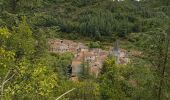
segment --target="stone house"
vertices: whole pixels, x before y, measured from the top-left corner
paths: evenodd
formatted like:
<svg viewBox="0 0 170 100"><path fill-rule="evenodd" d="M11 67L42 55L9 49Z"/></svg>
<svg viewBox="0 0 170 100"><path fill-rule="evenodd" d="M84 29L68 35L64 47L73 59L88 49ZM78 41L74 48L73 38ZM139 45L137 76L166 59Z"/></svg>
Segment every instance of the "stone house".
<svg viewBox="0 0 170 100"><path fill-rule="evenodd" d="M79 72L80 74L81 68L80 67L82 63L82 61L77 60L73 60L71 65L72 69L72 76L77 76L78 74Z"/></svg>
<svg viewBox="0 0 170 100"><path fill-rule="evenodd" d="M76 51L77 43L73 42L69 40L62 40L56 39L54 40L49 40L48 44L49 43L50 44L50 48L49 48L51 52L60 53L68 52L72 52L75 53Z"/></svg>
<svg viewBox="0 0 170 100"><path fill-rule="evenodd" d="M129 58L128 57L127 51L122 49L120 51L119 60L119 64L125 65L130 62Z"/></svg>
<svg viewBox="0 0 170 100"><path fill-rule="evenodd" d="M103 62L95 61L97 62L93 62L90 66L91 66L89 70L90 74L94 75L96 78L98 76L102 68Z"/></svg>
<svg viewBox="0 0 170 100"><path fill-rule="evenodd" d="M88 52L90 51L85 52L83 51L84 60L87 62L93 62L96 58L96 57L93 52Z"/></svg>

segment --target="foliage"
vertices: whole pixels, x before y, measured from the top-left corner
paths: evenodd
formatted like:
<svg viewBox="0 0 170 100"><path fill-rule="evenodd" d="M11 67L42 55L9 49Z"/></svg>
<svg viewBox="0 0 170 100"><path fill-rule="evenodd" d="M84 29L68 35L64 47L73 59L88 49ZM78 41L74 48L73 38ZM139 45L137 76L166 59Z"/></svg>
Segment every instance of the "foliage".
<svg viewBox="0 0 170 100"><path fill-rule="evenodd" d="M166 95L168 92L168 90L169 84L167 84L168 80L166 79L170 76L168 74L166 75L165 73L169 72L167 68L169 67L169 53L170 55L169 49L170 45L169 44L170 39L169 36L169 28L168 31L165 31L161 29L156 29L156 30L145 33L142 33L137 35L133 35L136 39L136 44L142 48L137 47L140 49L144 52L143 58L151 64L153 72L156 74L154 75L157 80L154 85L155 94L156 98L161 99L166 99L170 98ZM145 39L145 41L142 40Z"/></svg>
<svg viewBox="0 0 170 100"><path fill-rule="evenodd" d="M19 62L17 66L16 66L18 71L17 74L13 80L8 86L5 90L4 98L7 99L12 99L10 98L17 99L35 99L33 98L44 100L51 97L51 99L54 99L55 97L53 93L54 93L56 87L57 89L58 85L58 81L57 74L55 73L53 73L53 71L48 69L45 65L44 67L42 64L29 65L31 64L27 62L27 61L23 59L23 60Z"/></svg>
<svg viewBox="0 0 170 100"><path fill-rule="evenodd" d="M9 67L13 66L11 65L14 61L14 59L15 53L12 51L10 51L6 49L6 45L4 44L6 44L6 40L10 37L11 34L7 28L0 28L0 66L1 66L0 70L1 68L0 73L1 71L0 75L4 76L5 75L7 70L11 68Z"/></svg>
<svg viewBox="0 0 170 100"><path fill-rule="evenodd" d="M153 89L154 89L154 85L156 81L156 78L153 76L155 75L151 68L146 62L142 63L135 62L131 64L127 65L117 65L115 62L114 57L111 57L106 60L104 64L100 78L100 84L101 98L102 100L109 99L115 100L119 99L128 100L134 100L138 99L147 100L147 99L151 100L155 100L155 97ZM141 59L140 62L143 62ZM139 59L138 60L139 62Z"/></svg>
<svg viewBox="0 0 170 100"><path fill-rule="evenodd" d="M55 92L62 88L58 86L66 86L61 83L69 84L68 83L70 82L60 81L65 79L62 77L67 77L65 73L66 73L66 68L71 62L72 57L73 59L73 55L68 53L61 55L51 55L47 52L36 52L40 54L35 54L36 49L40 49L41 46L37 47L36 40L39 43L45 40L41 40L42 38L35 40L32 33L31 29L27 23L25 18L23 18L21 22L18 26L13 28L14 29L10 31L6 28L0 28L0 36L1 40L0 49L0 56L1 73L0 75L2 79L0 79L1 85L1 92L1 99L34 99L44 100L49 99L54 99L63 91L61 91L57 93ZM58 73L60 72L64 72L62 74ZM36 56L36 58L32 57Z"/></svg>
<svg viewBox="0 0 170 100"><path fill-rule="evenodd" d="M90 48L101 48L100 42L98 41L96 42L90 42L89 45Z"/></svg>
<svg viewBox="0 0 170 100"><path fill-rule="evenodd" d="M11 47L8 47L12 50L15 50L16 54L16 58L19 59L17 58L22 58L22 56L28 56L34 53L35 49L34 51L35 45L35 41L33 37L32 36L32 32L30 28L26 22L26 20L23 16L22 22L21 22L18 27L14 27L13 31L14 29L13 37L10 38L9 41L8 45Z"/></svg>
<svg viewBox="0 0 170 100"><path fill-rule="evenodd" d="M101 78L100 80L102 80L101 83L101 96L102 100L109 99L117 100L118 99L128 99L128 97L126 95L125 91L122 90L123 87L126 87L125 82L125 77L122 76L121 69L116 66L114 58L110 58L112 59L107 59L103 67Z"/></svg>
<svg viewBox="0 0 170 100"><path fill-rule="evenodd" d="M166 100L170 99L170 84L169 80L170 76L170 70L168 69L170 64L169 39L170 0L141 0L138 2L135 0L125 0L120 2L111 0L0 0L0 99L11 100L9 99L20 100L30 99L33 100L45 100L49 99L52 100L61 95L72 88L76 88L76 90L68 94L61 99L66 100L78 100L82 99L89 100L155 100ZM104 63L101 74L97 80L89 76L87 64L82 64L82 79L78 82L69 81L67 73L72 60L75 57L70 53L59 54L49 53L48 50L48 46L47 42L49 38L53 38L58 37L73 39L83 39L87 38L96 41L105 40L106 43L113 42L116 38L127 39L132 44L134 44L137 49L141 54L139 58L132 59L131 63L127 65L116 65L114 58L108 58ZM90 42L89 47L92 48L101 48L101 42Z"/></svg>
<svg viewBox="0 0 170 100"><path fill-rule="evenodd" d="M89 81L77 82L79 83L74 83L76 86L76 90L68 95L67 97L71 100L79 100L83 99L88 100L86 99L91 100L100 100L100 97L99 84L94 81L91 81L87 80Z"/></svg>

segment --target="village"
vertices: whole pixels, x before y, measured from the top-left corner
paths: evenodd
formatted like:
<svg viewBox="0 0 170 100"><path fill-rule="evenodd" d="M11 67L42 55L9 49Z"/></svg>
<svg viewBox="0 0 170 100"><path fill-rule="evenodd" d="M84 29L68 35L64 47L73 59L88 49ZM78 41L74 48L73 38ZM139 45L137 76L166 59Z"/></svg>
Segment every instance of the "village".
<svg viewBox="0 0 170 100"><path fill-rule="evenodd" d="M109 48L111 49L107 51L105 50L100 49L102 48L90 48L84 44L79 42L75 42L70 40L52 39L48 42L50 46L49 51L55 53L61 53L70 52L74 54L74 58L71 65L72 71L71 79L73 80L77 80L77 77L78 75L81 71L81 65L84 63L88 64L89 72L91 74L95 76L93 77L97 77L99 74L102 68L104 62L109 55L114 55L116 59L116 63L119 64L126 64L130 61L129 60L127 56L127 52L124 50L120 50L117 42L115 42L113 47Z"/></svg>

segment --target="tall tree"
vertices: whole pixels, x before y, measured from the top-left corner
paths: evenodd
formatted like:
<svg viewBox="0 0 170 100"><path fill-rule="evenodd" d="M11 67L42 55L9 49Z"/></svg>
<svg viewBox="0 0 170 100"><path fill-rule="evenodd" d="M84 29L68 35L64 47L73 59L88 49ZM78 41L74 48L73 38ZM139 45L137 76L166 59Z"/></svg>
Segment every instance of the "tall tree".
<svg viewBox="0 0 170 100"><path fill-rule="evenodd" d="M14 60L15 53L12 51L7 50L6 44L7 38L8 38L12 35L11 34L7 28L0 28L0 67L1 65L0 70L0 78L1 76L0 81L0 99L4 100L3 99L4 95L4 90L8 82L13 78L15 74L13 72L14 64L13 66L11 65L15 63L14 62L15 58Z"/></svg>
<svg viewBox="0 0 170 100"><path fill-rule="evenodd" d="M15 50L16 54L16 58L22 58L24 56L29 56L29 58L31 54L32 55L34 53L35 49L36 42L32 35L32 32L26 20L26 17L23 17L22 20L18 26L19 27L14 27L13 29L14 33L13 34L13 38L12 36L9 40L8 46L9 44L9 49L14 50Z"/></svg>
<svg viewBox="0 0 170 100"><path fill-rule="evenodd" d="M124 86L125 88L125 83L124 85L125 80L124 80L125 78L122 73L120 66L116 66L118 65L116 64L114 58L110 58L109 60L108 58L104 64L102 71L100 86L101 92L101 99L104 100L108 99L117 100L123 100L128 99L126 92L123 89Z"/></svg>
<svg viewBox="0 0 170 100"><path fill-rule="evenodd" d="M155 89L154 87L156 94L155 92L156 98L159 100L166 99L170 98L166 95L168 92L169 83L168 85L167 82L169 77L170 77L168 73L169 72L169 68L168 70L170 59L169 60L170 52L170 38L169 29L166 31L161 29L157 29L157 30L145 33L140 34L140 35L138 34L139 37L137 38L141 41L138 41L138 47L139 45L144 55L143 58L148 61L150 61L151 66L152 64L152 69L155 73L155 77L157 78L157 82L155 84ZM142 40L146 39L145 40L145 41Z"/></svg>

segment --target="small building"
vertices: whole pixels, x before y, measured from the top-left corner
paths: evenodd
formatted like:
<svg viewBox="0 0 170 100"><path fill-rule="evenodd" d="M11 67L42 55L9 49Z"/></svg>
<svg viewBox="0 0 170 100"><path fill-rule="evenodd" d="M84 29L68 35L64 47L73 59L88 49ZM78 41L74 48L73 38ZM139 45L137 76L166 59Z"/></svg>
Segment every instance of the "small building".
<svg viewBox="0 0 170 100"><path fill-rule="evenodd" d="M81 72L81 68L80 67L82 63L82 61L74 60L73 60L71 65L72 69L72 75L73 75L77 76L79 72L80 73Z"/></svg>

